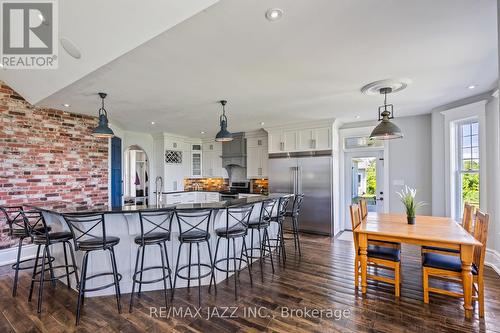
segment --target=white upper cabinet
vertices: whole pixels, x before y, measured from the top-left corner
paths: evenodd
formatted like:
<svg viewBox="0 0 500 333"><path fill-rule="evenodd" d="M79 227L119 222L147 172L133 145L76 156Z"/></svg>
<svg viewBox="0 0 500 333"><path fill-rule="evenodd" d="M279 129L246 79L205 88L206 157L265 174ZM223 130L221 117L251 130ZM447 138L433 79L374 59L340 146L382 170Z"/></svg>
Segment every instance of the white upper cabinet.
<svg viewBox="0 0 500 333"><path fill-rule="evenodd" d="M268 153L280 153L306 151L328 150L332 149L332 123L317 124L306 124L303 126L296 126L288 128L273 128L268 130Z"/></svg>
<svg viewBox="0 0 500 333"><path fill-rule="evenodd" d="M251 179L260 178L267 178L268 162L268 138L264 136L252 137L254 136L247 136L247 178Z"/></svg>
<svg viewBox="0 0 500 333"><path fill-rule="evenodd" d="M214 142L204 142L202 146L203 151L202 176L208 178L214 177L221 178L227 178L227 171L223 168L222 163L222 144L219 142L212 141Z"/></svg>

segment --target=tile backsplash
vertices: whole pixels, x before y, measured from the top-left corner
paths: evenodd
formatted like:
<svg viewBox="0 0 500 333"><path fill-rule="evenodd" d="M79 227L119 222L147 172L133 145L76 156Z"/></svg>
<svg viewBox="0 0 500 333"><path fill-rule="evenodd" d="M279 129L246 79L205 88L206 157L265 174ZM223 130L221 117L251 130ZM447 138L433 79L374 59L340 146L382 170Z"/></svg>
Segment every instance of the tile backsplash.
<svg viewBox="0 0 500 333"><path fill-rule="evenodd" d="M251 189L252 193L258 193L267 194L269 191L269 184L268 179L263 178L261 179L252 179L251 182Z"/></svg>
<svg viewBox="0 0 500 333"><path fill-rule="evenodd" d="M227 191L229 188L229 179L225 178L184 178L184 190L188 191L196 189L198 183L200 190L211 191Z"/></svg>

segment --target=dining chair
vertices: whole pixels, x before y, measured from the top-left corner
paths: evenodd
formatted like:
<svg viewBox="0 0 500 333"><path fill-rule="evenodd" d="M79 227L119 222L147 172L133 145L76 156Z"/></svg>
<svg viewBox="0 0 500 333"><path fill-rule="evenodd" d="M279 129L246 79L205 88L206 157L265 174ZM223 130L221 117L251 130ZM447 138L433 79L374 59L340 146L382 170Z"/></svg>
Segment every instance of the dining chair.
<svg viewBox="0 0 500 333"><path fill-rule="evenodd" d="M360 220L362 221L366 221L368 214L367 202L366 198L362 198L360 199L359 200L359 210ZM375 240L371 240L370 239L369 244L374 245L386 246L395 247L400 249L401 248L401 244L396 242L384 241Z"/></svg>
<svg viewBox="0 0 500 333"><path fill-rule="evenodd" d="M366 198L362 198L360 199L359 200L359 204L361 220L365 220L367 217L368 213L367 202Z"/></svg>
<svg viewBox="0 0 500 333"><path fill-rule="evenodd" d="M367 265L375 267L394 271L394 278L376 275L368 274L367 277L373 280L387 283L395 286L395 296L400 297L400 277L401 273L400 256L400 247L396 244L391 244L387 243L385 246L368 244L367 255ZM354 273L355 277L355 287L357 288L359 284L359 280L361 264L359 249L358 233L353 232L353 236L355 249L355 261L354 265L355 269ZM353 231L354 231L361 222L361 215L359 205L355 204L350 206L350 211L352 227Z"/></svg>
<svg viewBox="0 0 500 333"><path fill-rule="evenodd" d="M462 226L467 232L471 233L473 224L473 216L474 206L467 203L464 204L462 222ZM436 253L448 255L452 255L459 256L460 254L460 250L451 249L429 246L422 246L421 251L422 261L424 253Z"/></svg>
<svg viewBox="0 0 500 333"><path fill-rule="evenodd" d="M433 287L429 287L429 278L433 277L446 280L457 283L462 283L462 269L460 257L452 254L444 254L429 252L424 254L423 267L423 285L424 303L429 303L429 292L441 294L460 298L464 298L463 293L458 293L453 291L440 289ZM483 246L475 246L473 252L472 275L473 273L473 299L479 301L479 316L484 318L484 262L486 251L486 245L488 234L489 215L477 210L475 216L474 236Z"/></svg>

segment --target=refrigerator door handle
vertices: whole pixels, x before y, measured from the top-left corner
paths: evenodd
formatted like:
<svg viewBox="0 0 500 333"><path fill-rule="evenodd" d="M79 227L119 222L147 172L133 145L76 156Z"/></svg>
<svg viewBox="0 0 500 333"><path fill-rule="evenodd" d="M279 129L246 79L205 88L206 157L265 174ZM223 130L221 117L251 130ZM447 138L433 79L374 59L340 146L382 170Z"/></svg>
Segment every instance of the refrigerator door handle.
<svg viewBox="0 0 500 333"><path fill-rule="evenodd" d="M302 192L302 188L301 175L301 168L299 167L297 167L296 177L297 181L297 191L296 193L298 194Z"/></svg>
<svg viewBox="0 0 500 333"><path fill-rule="evenodd" d="M296 168L297 167L292 167L291 169L292 173L293 183L293 193L296 193L297 189L297 180L296 173L297 175Z"/></svg>

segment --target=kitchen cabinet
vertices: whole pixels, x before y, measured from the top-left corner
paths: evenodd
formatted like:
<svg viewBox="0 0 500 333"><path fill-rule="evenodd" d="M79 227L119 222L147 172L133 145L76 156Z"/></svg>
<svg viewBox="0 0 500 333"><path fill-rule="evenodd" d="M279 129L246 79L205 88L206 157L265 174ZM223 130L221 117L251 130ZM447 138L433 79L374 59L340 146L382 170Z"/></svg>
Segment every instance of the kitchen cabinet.
<svg viewBox="0 0 500 333"><path fill-rule="evenodd" d="M332 149L332 141L331 126L326 126L324 127L309 127L297 129L274 129L269 131L268 140L269 138L268 151L270 153L279 153L303 151L310 151L327 150Z"/></svg>
<svg viewBox="0 0 500 333"><path fill-rule="evenodd" d="M211 142L202 144L203 153L202 176L207 178L214 177L218 177L227 178L227 174L226 170L222 167L222 144L217 142Z"/></svg>
<svg viewBox="0 0 500 333"><path fill-rule="evenodd" d="M252 137L247 139L247 178L251 179L260 178L267 178L268 162L268 139L265 137Z"/></svg>
<svg viewBox="0 0 500 333"><path fill-rule="evenodd" d="M167 193L163 195L165 196L164 201L168 204L176 204L199 203L205 203L216 202L220 201L220 194L216 192L190 191L192 192L185 192Z"/></svg>

